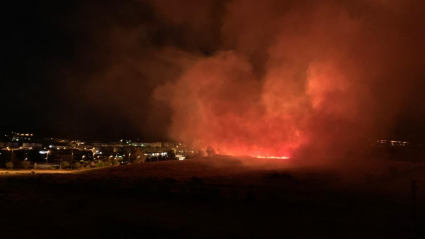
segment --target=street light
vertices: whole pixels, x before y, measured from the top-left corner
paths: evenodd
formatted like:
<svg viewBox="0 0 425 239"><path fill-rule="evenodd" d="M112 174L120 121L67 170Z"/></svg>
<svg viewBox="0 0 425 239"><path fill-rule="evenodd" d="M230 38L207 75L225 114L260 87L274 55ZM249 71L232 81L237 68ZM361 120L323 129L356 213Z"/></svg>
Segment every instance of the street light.
<svg viewBox="0 0 425 239"><path fill-rule="evenodd" d="M73 150L72 148L72 152L71 165L71 170L73 170L73 165L74 155Z"/></svg>
<svg viewBox="0 0 425 239"><path fill-rule="evenodd" d="M11 157L10 162L14 161L13 160L13 157L14 149L11 149L12 153L11 152ZM8 147L9 152L10 150L10 148Z"/></svg>
<svg viewBox="0 0 425 239"><path fill-rule="evenodd" d="M46 153L46 166L48 163L48 158L50 151L49 149Z"/></svg>

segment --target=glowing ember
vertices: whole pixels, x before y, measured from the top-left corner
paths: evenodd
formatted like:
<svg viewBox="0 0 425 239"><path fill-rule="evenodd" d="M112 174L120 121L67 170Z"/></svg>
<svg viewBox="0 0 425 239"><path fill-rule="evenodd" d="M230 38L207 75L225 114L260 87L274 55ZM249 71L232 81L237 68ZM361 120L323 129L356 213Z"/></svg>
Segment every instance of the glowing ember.
<svg viewBox="0 0 425 239"><path fill-rule="evenodd" d="M288 159L291 157L285 156L280 157L276 156L258 156L252 155L252 157L258 158L273 159Z"/></svg>

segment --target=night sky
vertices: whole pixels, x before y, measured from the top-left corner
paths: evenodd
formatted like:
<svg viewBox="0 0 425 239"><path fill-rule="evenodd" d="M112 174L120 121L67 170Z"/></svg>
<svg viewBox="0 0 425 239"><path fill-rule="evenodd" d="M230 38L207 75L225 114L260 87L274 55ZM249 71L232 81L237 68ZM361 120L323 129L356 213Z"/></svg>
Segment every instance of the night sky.
<svg viewBox="0 0 425 239"><path fill-rule="evenodd" d="M359 97L340 100L335 93L324 102L330 107L336 107L328 102L343 102L344 115L348 108L365 109L365 113L354 114L353 119L358 121L367 120L370 124L349 122L340 115L342 111L334 112L311 110L311 106L301 103L310 118L291 118L290 122L297 121L320 122L321 127L327 124L342 124L340 132L332 133L332 137L348 132L345 128L356 127L366 135L418 141L425 140L425 98L424 21L423 7L414 1L399 3L391 1L358 1L324 1L322 6L312 1L257 1L197 1L123 0L23 1L17 0L0 2L0 96L2 116L0 122L0 131L24 131L46 136L95 140L115 140L129 138L145 140L193 139L206 135L193 131L184 137L178 137L188 128L195 127L218 132L223 129L210 122L197 123L203 118L187 108L195 107L190 102L199 102L196 106L214 110L209 116L215 119L230 114L220 111L224 105L238 109L249 109L248 102L255 101L268 94L251 90L265 88L275 70L293 64L295 80L311 73L312 65L318 62L345 62L335 68L365 81L347 80L349 92ZM207 99L213 106L209 108L204 99L197 101L204 93L194 92L194 86L207 75L224 76L223 89L238 89L243 83L227 79L252 78L252 86L245 89L246 94L235 95L236 90L215 92ZM297 102L310 99L310 91L298 89L306 87L309 77L289 87L300 92L285 100ZM240 72L230 74L200 71L220 66L213 60L221 57ZM316 124L308 123L296 127L321 135L325 130L318 130ZM335 29L333 17L338 14L350 20L340 20L345 24L338 33ZM315 37L316 48L308 48L313 44L303 41ZM322 39L321 31L335 37ZM222 56L221 51L230 51L231 55ZM315 18L322 20L321 24L314 25ZM169 94L170 89L175 91L183 94ZM213 101L225 98L226 103ZM269 114L259 113L269 120ZM276 124L274 119L264 124ZM257 112L268 112L260 107ZM255 132L244 137L257 136ZM278 51L285 52L276 57ZM245 111L234 114L245 115ZM254 96L246 100L248 94ZM220 137L229 137L223 133Z"/></svg>
<svg viewBox="0 0 425 239"><path fill-rule="evenodd" d="M114 97L125 99L131 104L140 106L140 112L133 112L140 118L140 126L135 126L121 110L119 106L91 99L91 93L96 98L108 97L102 92L97 92L100 86L89 86L88 82L93 75L100 74L114 64L114 56L115 46L108 42L108 32L114 27L133 27L148 21L153 21L152 9L147 5L130 1L105 1L9 1L1 3L1 66L0 64L2 115L0 123L2 131L29 131L48 136L111 140L127 137L149 139L165 139L163 127L167 127L164 123L153 131L143 129L148 120L146 115L150 107L149 96L152 86L142 84L135 92L118 91ZM152 38L151 44L161 44L161 39L157 40L161 31L155 32L147 38ZM126 79L122 78L117 83L121 85L127 84ZM136 98L133 94L138 94Z"/></svg>

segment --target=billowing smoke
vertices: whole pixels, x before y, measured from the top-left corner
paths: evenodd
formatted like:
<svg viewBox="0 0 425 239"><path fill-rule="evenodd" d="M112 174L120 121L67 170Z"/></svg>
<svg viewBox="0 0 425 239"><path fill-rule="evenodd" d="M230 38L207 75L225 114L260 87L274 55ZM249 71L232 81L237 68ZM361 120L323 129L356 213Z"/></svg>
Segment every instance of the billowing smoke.
<svg viewBox="0 0 425 239"><path fill-rule="evenodd" d="M114 34L120 37L112 41L113 45L129 54L117 53L117 60L109 72L96 78L99 83L105 76L115 78L123 76L134 86L133 82L147 82L151 90L145 97L155 106L160 105L169 109L170 115L164 116L168 138L201 147L213 146L219 153L270 156L294 156L307 152L318 154L342 154L368 140L389 135L401 114L412 98L418 101L424 73L424 34L422 29L425 18L417 1L333 1L231 0L227 1L199 0L172 1L159 0L139 1L152 8L154 17L140 27L129 27ZM159 31L161 40L132 41L134 36L148 38L147 34ZM138 71L142 72L143 77L134 77L125 72L128 62ZM136 112L137 108L126 107L122 101L121 108L131 108L131 112ZM113 82L109 80L112 85L105 87L114 90Z"/></svg>
<svg viewBox="0 0 425 239"><path fill-rule="evenodd" d="M223 47L211 56L201 57L183 71L176 81L172 81L157 89L156 96L171 105L173 113L169 134L174 138L188 142L198 142L203 146L210 145L227 154L273 155L288 156L296 154L300 149L307 148L320 152L343 151L387 129L398 109L404 87L399 88L401 79L393 76L407 64L404 59L399 59L399 53L409 51L403 43L403 28L395 26L402 14L396 5L384 2L377 2L372 4L335 1L322 2L304 1L293 3L289 1L231 1L226 3L221 34Z"/></svg>

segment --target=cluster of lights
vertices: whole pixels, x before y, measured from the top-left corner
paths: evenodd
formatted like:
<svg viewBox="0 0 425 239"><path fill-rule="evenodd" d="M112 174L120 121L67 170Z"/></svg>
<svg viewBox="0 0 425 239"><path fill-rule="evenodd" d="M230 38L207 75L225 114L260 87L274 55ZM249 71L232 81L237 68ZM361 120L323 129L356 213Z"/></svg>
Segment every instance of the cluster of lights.
<svg viewBox="0 0 425 239"><path fill-rule="evenodd" d="M165 152L161 153L152 153L152 156L161 156L159 155L164 156L165 156L168 154Z"/></svg>
<svg viewBox="0 0 425 239"><path fill-rule="evenodd" d="M15 133L15 135L20 136L28 136L26 137L31 136L33 136L33 134L24 133L26 134L22 133ZM13 132L12 131L12 133L13 133Z"/></svg>
<svg viewBox="0 0 425 239"><path fill-rule="evenodd" d="M272 159L288 159L291 157L284 156L280 157L276 156L257 156L253 155L251 156L257 158Z"/></svg>

